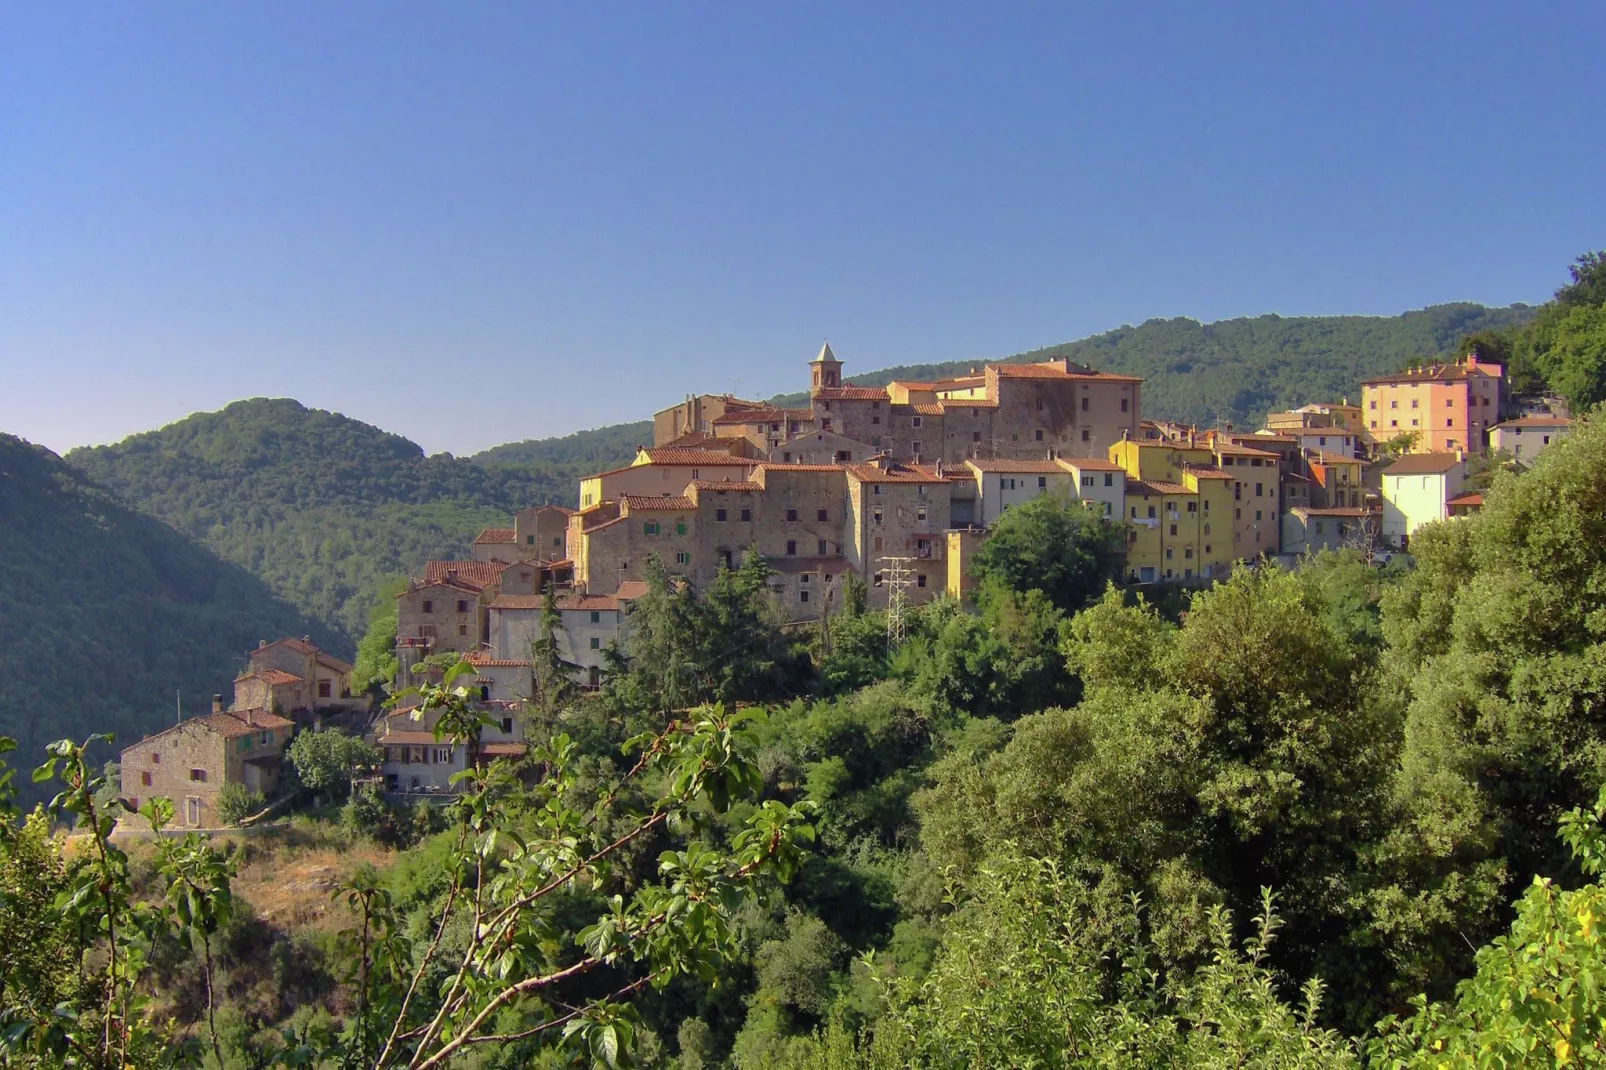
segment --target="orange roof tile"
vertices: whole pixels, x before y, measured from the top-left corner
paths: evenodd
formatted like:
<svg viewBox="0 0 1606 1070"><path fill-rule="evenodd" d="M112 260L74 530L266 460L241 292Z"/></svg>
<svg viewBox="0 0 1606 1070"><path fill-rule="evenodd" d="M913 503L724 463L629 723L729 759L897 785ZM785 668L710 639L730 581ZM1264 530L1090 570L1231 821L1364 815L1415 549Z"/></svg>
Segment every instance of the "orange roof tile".
<svg viewBox="0 0 1606 1070"><path fill-rule="evenodd" d="M1257 449L1230 443L1221 442L1214 445L1213 450L1225 455L1258 457L1276 460L1280 456L1276 452Z"/></svg>
<svg viewBox="0 0 1606 1070"><path fill-rule="evenodd" d="M667 496L633 495L620 495L621 503L630 511L696 511L696 504L691 498L683 496Z"/></svg>
<svg viewBox="0 0 1606 1070"><path fill-rule="evenodd" d="M1483 496L1481 493L1473 492L1460 495L1447 501L1446 505L1471 506L1476 505L1483 506Z"/></svg>
<svg viewBox="0 0 1606 1070"><path fill-rule="evenodd" d="M920 466L893 465L886 469L864 464L843 465L842 468L861 482L872 483L947 483L950 479L946 475L940 477Z"/></svg>
<svg viewBox="0 0 1606 1070"><path fill-rule="evenodd" d="M652 464L670 466L733 466L746 467L752 464L751 460L734 456L727 452L704 449L665 448L647 448L642 450Z"/></svg>
<svg viewBox="0 0 1606 1070"><path fill-rule="evenodd" d="M823 387L813 392L811 396L826 400L888 400L888 395L885 387L862 387L849 384L839 387Z"/></svg>
<svg viewBox="0 0 1606 1070"><path fill-rule="evenodd" d="M764 489L759 483L751 481L713 480L699 480L691 481L690 486L700 491L721 492L733 491L740 492L758 492Z"/></svg>
<svg viewBox="0 0 1606 1070"><path fill-rule="evenodd" d="M1121 465L1101 458L1058 458L1057 462L1064 466L1071 466L1080 470L1099 471L1115 471L1124 472L1125 470Z"/></svg>
<svg viewBox="0 0 1606 1070"><path fill-rule="evenodd" d="M952 409L973 408L996 408L1000 406L997 400L986 398L954 398L944 397L939 399L939 407L945 412Z"/></svg>
<svg viewBox="0 0 1606 1070"><path fill-rule="evenodd" d="M426 562L423 583L428 586L454 579L458 582L481 588L495 584L498 580L501 571L508 563L497 561L446 561L437 560Z"/></svg>
<svg viewBox="0 0 1606 1070"><path fill-rule="evenodd" d="M1570 427L1574 421L1567 418L1552 416L1527 416L1509 420L1496 425L1496 429L1513 428L1547 428Z"/></svg>
<svg viewBox="0 0 1606 1070"><path fill-rule="evenodd" d="M1454 453L1431 452L1422 454L1409 454L1401 457L1381 474L1385 476L1403 476L1447 473L1462 461Z"/></svg>
<svg viewBox="0 0 1606 1070"><path fill-rule="evenodd" d="M791 420L812 420L814 415L812 409L786 409L767 406L761 409L743 410L725 413L711 421L715 425L725 425L761 422L783 422Z"/></svg>
<svg viewBox="0 0 1606 1070"><path fill-rule="evenodd" d="M515 529L509 528L486 528L475 540L475 545L486 544L503 545L512 544L516 536Z"/></svg>
<svg viewBox="0 0 1606 1070"><path fill-rule="evenodd" d="M1432 382L1450 382L1464 380L1475 374L1496 379L1499 375L1499 365L1481 363L1475 366L1458 362L1451 364L1435 364L1362 381L1362 386L1413 384Z"/></svg>
<svg viewBox="0 0 1606 1070"><path fill-rule="evenodd" d="M840 472L844 470L843 465L833 464L812 464L769 462L762 462L757 466L767 471L792 472Z"/></svg>
<svg viewBox="0 0 1606 1070"><path fill-rule="evenodd" d="M1124 376L1088 370L1076 370L1068 371L1058 362L1048 363L1008 364L987 365L1001 378L1032 379L1050 379L1083 381L1142 382L1140 377Z"/></svg>
<svg viewBox="0 0 1606 1070"><path fill-rule="evenodd" d="M301 676L276 668L262 668L243 674L239 679L259 678L271 686L284 686L298 684L304 682Z"/></svg>
<svg viewBox="0 0 1606 1070"><path fill-rule="evenodd" d="M480 744L479 753L486 757L496 758L501 757L520 757L527 753L528 748L526 744L506 741L495 741Z"/></svg>
<svg viewBox="0 0 1606 1070"><path fill-rule="evenodd" d="M1196 478L1209 478L1229 480L1234 479L1232 475L1217 468L1196 466L1184 464L1182 469Z"/></svg>
<svg viewBox="0 0 1606 1070"><path fill-rule="evenodd" d="M584 595L572 595L558 600L557 605L560 610L567 611L618 611L621 607L617 597L607 595L588 594Z"/></svg>
<svg viewBox="0 0 1606 1070"><path fill-rule="evenodd" d="M1180 484L1154 480L1128 480L1126 484L1128 492L1136 491L1140 494L1177 495L1192 495L1196 493Z"/></svg>
<svg viewBox="0 0 1606 1070"><path fill-rule="evenodd" d="M646 581L628 580L620 583L615 595L620 601L631 601L646 595L650 589Z"/></svg>
<svg viewBox="0 0 1606 1070"><path fill-rule="evenodd" d="M981 472L1024 473L1065 475L1067 470L1054 460L973 459L965 461L965 466Z"/></svg>

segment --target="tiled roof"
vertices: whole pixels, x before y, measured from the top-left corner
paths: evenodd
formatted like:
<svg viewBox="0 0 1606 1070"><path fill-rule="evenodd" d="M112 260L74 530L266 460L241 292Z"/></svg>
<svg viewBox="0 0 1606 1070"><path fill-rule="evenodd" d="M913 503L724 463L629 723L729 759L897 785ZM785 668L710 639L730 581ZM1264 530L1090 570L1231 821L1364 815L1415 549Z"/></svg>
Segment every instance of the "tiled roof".
<svg viewBox="0 0 1606 1070"><path fill-rule="evenodd" d="M1214 479L1233 480L1232 475L1217 468L1188 465L1182 465L1184 471L1192 475L1197 479Z"/></svg>
<svg viewBox="0 0 1606 1070"><path fill-rule="evenodd" d="M1460 495L1456 497L1449 499L1446 504L1454 506L1480 506L1484 505L1482 493L1473 492Z"/></svg>
<svg viewBox="0 0 1606 1070"><path fill-rule="evenodd" d="M587 594L585 595L573 595L558 599L557 606L562 611L616 611L620 609L620 602L615 596Z"/></svg>
<svg viewBox="0 0 1606 1070"><path fill-rule="evenodd" d="M318 654L318 648L305 638L286 637L275 641L267 643L259 647L258 650L264 650L283 645L299 653L308 654Z"/></svg>
<svg viewBox="0 0 1606 1070"><path fill-rule="evenodd" d="M523 743L496 741L480 744L479 751L481 755L492 758L505 757L520 757L527 753L527 745Z"/></svg>
<svg viewBox="0 0 1606 1070"><path fill-rule="evenodd" d="M303 682L303 678L295 674L277 668L262 668L242 675L239 679L246 679L254 677L262 679L266 683L272 686L281 686L298 684Z"/></svg>
<svg viewBox="0 0 1606 1070"><path fill-rule="evenodd" d="M1173 495L1190 495L1194 493L1181 484L1152 480L1128 480L1126 485L1129 493L1135 491L1140 494Z"/></svg>
<svg viewBox="0 0 1606 1070"><path fill-rule="evenodd" d="M873 465L853 464L841 466L849 473L862 482L873 483L914 483L919 484L948 483L948 476L938 476L920 466L894 465L885 470Z"/></svg>
<svg viewBox="0 0 1606 1070"><path fill-rule="evenodd" d="M566 516L573 515L575 510L569 508L558 504L549 503L536 507L535 512L556 511Z"/></svg>
<svg viewBox="0 0 1606 1070"><path fill-rule="evenodd" d="M840 472L844 470L844 466L836 464L807 464L795 463L763 462L758 466L767 471L792 472Z"/></svg>
<svg viewBox="0 0 1606 1070"><path fill-rule="evenodd" d="M1067 471L1056 460L971 459L965 462L966 466L980 472L991 472L1065 475Z"/></svg>
<svg viewBox="0 0 1606 1070"><path fill-rule="evenodd" d="M1312 463L1327 465L1336 465L1340 464L1357 465L1363 463L1357 458L1317 450L1313 452L1311 459Z"/></svg>
<svg viewBox="0 0 1606 1070"><path fill-rule="evenodd" d="M743 424L759 422L783 422L791 420L812 420L814 416L813 409L786 409L767 406L761 409L743 410L728 412L712 420L713 425L722 425Z"/></svg>
<svg viewBox="0 0 1606 1070"><path fill-rule="evenodd" d="M508 563L497 561L437 561L426 561L423 584L427 586L445 582L454 579L459 583L481 588L495 584L498 580L501 571Z"/></svg>
<svg viewBox="0 0 1606 1070"><path fill-rule="evenodd" d="M454 578L447 578L433 583L427 582L414 584L408 589L399 592L395 597L399 599L405 596L411 592L427 588L441 587L475 595L482 594L484 587Z"/></svg>
<svg viewBox="0 0 1606 1070"><path fill-rule="evenodd" d="M645 581L633 580L628 580L620 583L615 595L620 601L631 601L646 595L649 590L649 586Z"/></svg>
<svg viewBox="0 0 1606 1070"><path fill-rule="evenodd" d="M1142 382L1141 378L1091 371L1068 371L1058 362L1051 363L1009 364L988 365L1002 378L1023 379L1046 379L1083 381Z"/></svg>
<svg viewBox="0 0 1606 1070"><path fill-rule="evenodd" d="M696 504L691 498L683 496L658 496L625 494L620 496L622 504L631 512L646 511L696 511Z"/></svg>
<svg viewBox="0 0 1606 1070"><path fill-rule="evenodd" d="M937 380L927 384L931 390L941 390L965 388L985 385L985 376L981 374L976 374Z"/></svg>
<svg viewBox="0 0 1606 1070"><path fill-rule="evenodd" d="M1476 366L1459 363L1445 365L1436 364L1362 381L1362 386L1408 384L1434 382L1450 382L1464 380L1475 374L1496 379L1495 365L1480 364Z"/></svg>
<svg viewBox="0 0 1606 1070"><path fill-rule="evenodd" d="M1496 425L1496 429L1517 428L1547 428L1570 427L1574 421L1567 418L1552 416L1527 416L1509 420Z"/></svg>
<svg viewBox="0 0 1606 1070"><path fill-rule="evenodd" d="M437 743L448 745L449 741L444 739L437 741L432 732L413 730L397 730L387 727L387 731L377 737L377 743L381 745L433 745Z"/></svg>
<svg viewBox="0 0 1606 1070"><path fill-rule="evenodd" d="M1058 463L1064 466L1072 466L1078 469L1093 471L1125 471L1121 465L1101 458L1059 458Z"/></svg>
<svg viewBox="0 0 1606 1070"><path fill-rule="evenodd" d="M475 540L475 545L486 544L503 545L512 544L516 536L515 529L509 528L486 528Z"/></svg>
<svg viewBox="0 0 1606 1070"><path fill-rule="evenodd" d="M813 392L812 396L825 400L888 400L888 395L885 387L864 387L849 385L838 387L823 387Z"/></svg>
<svg viewBox="0 0 1606 1070"><path fill-rule="evenodd" d="M911 402L906 406L912 414L924 416L941 416L944 410L942 404L935 402Z"/></svg>
<svg viewBox="0 0 1606 1070"><path fill-rule="evenodd" d="M687 466L691 465L726 466L747 466L753 464L750 460L734 456L727 452L705 449L688 449L670 447L646 448L642 451L653 465Z"/></svg>
<svg viewBox="0 0 1606 1070"><path fill-rule="evenodd" d="M700 491L721 492L731 491L744 492L758 492L764 489L760 484L752 481L714 480L699 480L691 481L690 486Z"/></svg>
<svg viewBox="0 0 1606 1070"><path fill-rule="evenodd" d="M1402 457L1381 473L1386 476L1398 476L1448 473L1462 461L1453 453L1434 452L1421 454L1409 454Z"/></svg>
<svg viewBox="0 0 1606 1070"><path fill-rule="evenodd" d="M996 400L983 397L977 398L962 398L944 397L939 399L938 405L945 412L952 409L973 408L998 408L1000 403Z"/></svg>
<svg viewBox="0 0 1606 1070"><path fill-rule="evenodd" d="M515 659L499 659L491 657L488 653L476 651L463 654L463 660L477 667L486 667L507 668L526 667L530 665L529 660Z"/></svg>

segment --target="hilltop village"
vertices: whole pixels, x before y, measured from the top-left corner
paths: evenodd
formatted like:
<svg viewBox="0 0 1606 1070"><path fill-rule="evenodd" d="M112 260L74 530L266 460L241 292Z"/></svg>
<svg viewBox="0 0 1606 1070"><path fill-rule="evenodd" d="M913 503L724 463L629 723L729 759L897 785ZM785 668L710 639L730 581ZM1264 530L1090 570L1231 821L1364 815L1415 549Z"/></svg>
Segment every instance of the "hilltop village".
<svg viewBox="0 0 1606 1070"><path fill-rule="evenodd" d="M809 364L809 405L790 409L726 395L696 395L653 414L653 444L639 446L633 463L581 478L574 506L533 506L479 535L467 560L427 562L397 596L397 685L440 673L446 661L467 661L488 725L471 746L444 743L406 706L375 718L351 687L351 667L301 638L262 643L235 684L232 701L123 750L122 791L126 798L168 796L185 827L216 827L220 794L232 783L265 797L275 792L286 747L300 728L337 728L373 742L384 789L401 795L447 794L454 774L475 763L524 753L522 712L533 693L530 654L550 598L559 653L583 691L601 687L610 648L628 643L628 605L646 593L645 566L654 554L671 575L700 587L756 549L770 569L770 588L788 620L801 625L841 610L848 581L862 582L871 609L967 593L970 559L1004 510L1042 495L1060 495L1125 530L1124 576L1133 585L1199 585L1224 576L1240 561L1294 565L1306 552L1351 547L1377 560L1405 550L1420 525L1476 512L1483 501L1468 479L1495 463L1525 466L1572 427L1559 398L1513 396L1501 366L1471 355L1364 382L1359 405L1342 399L1269 414L1261 429L1198 428L1143 418L1141 379L1105 373L1067 360L988 364L952 379L854 386L827 343Z"/></svg>

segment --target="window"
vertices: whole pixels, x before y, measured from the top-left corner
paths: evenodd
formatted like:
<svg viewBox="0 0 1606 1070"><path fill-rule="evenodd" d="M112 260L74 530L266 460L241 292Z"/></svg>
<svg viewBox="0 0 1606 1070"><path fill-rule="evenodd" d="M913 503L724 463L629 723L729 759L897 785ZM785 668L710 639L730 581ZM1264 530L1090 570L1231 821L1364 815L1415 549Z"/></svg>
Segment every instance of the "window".
<svg viewBox="0 0 1606 1070"><path fill-rule="evenodd" d="M1197 503L1193 501L1188 501L1186 511L1189 513L1197 513Z"/></svg>
<svg viewBox="0 0 1606 1070"><path fill-rule="evenodd" d="M1174 523L1169 526L1169 534L1172 536L1176 536L1178 533L1178 525Z"/></svg>
<svg viewBox="0 0 1606 1070"><path fill-rule="evenodd" d="M876 552L881 552L884 548L883 541L883 537L879 536L875 536L873 539L873 550Z"/></svg>
<svg viewBox="0 0 1606 1070"><path fill-rule="evenodd" d="M590 611L590 623L600 623L600 611L592 610L594 611Z"/></svg>
<svg viewBox="0 0 1606 1070"><path fill-rule="evenodd" d="M972 431L972 443L981 443L981 431Z"/></svg>
<svg viewBox="0 0 1606 1070"><path fill-rule="evenodd" d="M917 574L916 580L918 588L925 588L927 585L927 576L924 574Z"/></svg>
<svg viewBox="0 0 1606 1070"><path fill-rule="evenodd" d="M1113 473L1105 473L1104 478L1104 487L1113 487Z"/></svg>
<svg viewBox="0 0 1606 1070"><path fill-rule="evenodd" d="M1255 485L1255 494L1258 498L1263 496L1263 484L1258 482Z"/></svg>
<svg viewBox="0 0 1606 1070"><path fill-rule="evenodd" d="M1445 407L1449 408L1453 407L1453 399L1446 399L1445 403Z"/></svg>
<svg viewBox="0 0 1606 1070"><path fill-rule="evenodd" d="M511 734L513 731L513 718L510 716L504 716L501 721L501 731L505 734Z"/></svg>
<svg viewBox="0 0 1606 1070"><path fill-rule="evenodd" d="M331 681L327 679L323 679L318 681L317 687L318 697L323 698L327 698L331 697Z"/></svg>
<svg viewBox="0 0 1606 1070"><path fill-rule="evenodd" d="M922 451L922 443L919 441L915 441L911 443L911 449L914 455L918 458Z"/></svg>
<svg viewBox="0 0 1606 1070"><path fill-rule="evenodd" d="M1193 555L1193 549L1190 547L1185 548L1184 555L1185 559L1192 559Z"/></svg>
<svg viewBox="0 0 1606 1070"><path fill-rule="evenodd" d="M1086 395L1081 398L1081 410L1085 412L1089 411L1090 404L1089 399Z"/></svg>
<svg viewBox="0 0 1606 1070"><path fill-rule="evenodd" d="M1041 412L1044 408L1044 402L1042 398L1038 398L1036 401L1036 409Z"/></svg>
<svg viewBox="0 0 1606 1070"><path fill-rule="evenodd" d="M563 544L563 536L553 536L553 544L554 548L561 548Z"/></svg>
<svg viewBox="0 0 1606 1070"><path fill-rule="evenodd" d="M421 611L426 614L431 614L433 611L433 604L432 600L423 600L421 607Z"/></svg>
<svg viewBox="0 0 1606 1070"><path fill-rule="evenodd" d="M1241 508L1235 508L1235 519L1241 520L1242 516L1242 512Z"/></svg>
<svg viewBox="0 0 1606 1070"><path fill-rule="evenodd" d="M160 756L159 752L153 752L150 756L151 764L159 764L160 760Z"/></svg>
<svg viewBox="0 0 1606 1070"><path fill-rule="evenodd" d="M1044 431L1038 428L1035 432L1035 441L1040 442L1044 440Z"/></svg>
<svg viewBox="0 0 1606 1070"><path fill-rule="evenodd" d="M1203 534L1207 535L1211 534L1211 525L1207 522L1203 526ZM1208 547L1207 550L1208 553Z"/></svg>
<svg viewBox="0 0 1606 1070"><path fill-rule="evenodd" d="M1212 551L1212 547L1209 543L1204 546L1204 552L1209 555Z"/></svg>
<svg viewBox="0 0 1606 1070"><path fill-rule="evenodd" d="M878 425L881 423L881 419L879 415L872 416L872 425Z"/></svg>
<svg viewBox="0 0 1606 1070"><path fill-rule="evenodd" d="M872 494L879 496L881 493L881 487L878 483L872 486Z"/></svg>
<svg viewBox="0 0 1606 1070"><path fill-rule="evenodd" d="M452 752L453 748L447 747L438 747L433 749L432 758L432 762L436 764L450 764L452 760Z"/></svg>
<svg viewBox="0 0 1606 1070"><path fill-rule="evenodd" d="M1394 419L1390 419L1390 427L1398 427L1398 421Z"/></svg>
<svg viewBox="0 0 1606 1070"><path fill-rule="evenodd" d="M797 544L795 540L788 540L786 543L786 554L789 556L795 556Z"/></svg>
<svg viewBox="0 0 1606 1070"><path fill-rule="evenodd" d="M1084 428L1081 433L1081 440L1084 442L1091 442L1090 430Z"/></svg>
<svg viewBox="0 0 1606 1070"><path fill-rule="evenodd" d="M811 575L807 573L800 574L800 583L807 584L811 582Z"/></svg>
<svg viewBox="0 0 1606 1070"><path fill-rule="evenodd" d="M680 565L689 564L689 553L683 551L676 554L676 563Z"/></svg>
<svg viewBox="0 0 1606 1070"><path fill-rule="evenodd" d="M1047 484L1046 481L1046 476L1039 476L1037 484L1039 489L1046 489Z"/></svg>
<svg viewBox="0 0 1606 1070"><path fill-rule="evenodd" d="M911 427L915 428L919 428L923 426L922 416L917 415L912 417L911 422Z"/></svg>
<svg viewBox="0 0 1606 1070"><path fill-rule="evenodd" d="M822 539L818 540L817 549L818 556L826 556L828 552L828 545L827 540Z"/></svg>
<svg viewBox="0 0 1606 1070"><path fill-rule="evenodd" d="M1156 507L1150 504L1147 508L1147 519L1156 519Z"/></svg>
<svg viewBox="0 0 1606 1070"><path fill-rule="evenodd" d="M882 573L878 572L873 575L873 586L878 587L882 587L884 582Z"/></svg>
<svg viewBox="0 0 1606 1070"><path fill-rule="evenodd" d="M468 602L461 599L457 601L457 613L464 613L468 612Z"/></svg>
<svg viewBox="0 0 1606 1070"><path fill-rule="evenodd" d="M595 650L600 650L600 637L592 636L589 640L589 648Z"/></svg>
<svg viewBox="0 0 1606 1070"><path fill-rule="evenodd" d="M684 536L687 532L687 525L683 522L677 522L675 530L676 535Z"/></svg>
<svg viewBox="0 0 1606 1070"><path fill-rule="evenodd" d="M458 624L458 636L467 636L467 624Z"/></svg>
<svg viewBox="0 0 1606 1070"><path fill-rule="evenodd" d="M1121 401L1121 411L1125 412L1129 411L1129 399L1123 398Z"/></svg>
<svg viewBox="0 0 1606 1070"><path fill-rule="evenodd" d="M880 507L875 507L872 512L872 518L874 523L878 525L883 522L883 509Z"/></svg>
<svg viewBox="0 0 1606 1070"><path fill-rule="evenodd" d="M1390 409L1398 409L1398 404L1397 400L1390 400Z"/></svg>
<svg viewBox="0 0 1606 1070"><path fill-rule="evenodd" d="M1450 418L1446 418L1446 428L1453 428L1455 422Z"/></svg>
<svg viewBox="0 0 1606 1070"><path fill-rule="evenodd" d="M491 698L491 689L489 685L482 685L479 690L480 696L480 701L485 702L489 702Z"/></svg>
<svg viewBox="0 0 1606 1070"><path fill-rule="evenodd" d="M1165 560L1173 560L1174 551L1172 547L1167 547L1165 553Z"/></svg>
<svg viewBox="0 0 1606 1070"><path fill-rule="evenodd" d="M1255 510L1255 520L1258 522L1262 520L1262 510Z"/></svg>
<svg viewBox="0 0 1606 1070"><path fill-rule="evenodd" d="M715 510L715 518L717 522L727 522L727 510L723 508L720 508Z"/></svg>
<svg viewBox="0 0 1606 1070"><path fill-rule="evenodd" d="M1369 401L1369 408L1376 411L1377 405L1376 399Z"/></svg>
<svg viewBox="0 0 1606 1070"><path fill-rule="evenodd" d="M802 603L807 603L810 599L810 590L804 589L799 591L799 601Z"/></svg>
<svg viewBox="0 0 1606 1070"><path fill-rule="evenodd" d="M191 768L189 771L189 780L192 782L206 782L207 778L205 769L201 768Z"/></svg>
<svg viewBox="0 0 1606 1070"><path fill-rule="evenodd" d="M148 770L140 773L140 781L141 785L147 787L152 786L152 775Z"/></svg>
<svg viewBox="0 0 1606 1070"><path fill-rule="evenodd" d="M744 508L740 510L740 520L743 522L751 522L751 508Z"/></svg>
<svg viewBox="0 0 1606 1070"><path fill-rule="evenodd" d="M644 522L643 527L644 534L650 536L659 534L659 524L656 522Z"/></svg>

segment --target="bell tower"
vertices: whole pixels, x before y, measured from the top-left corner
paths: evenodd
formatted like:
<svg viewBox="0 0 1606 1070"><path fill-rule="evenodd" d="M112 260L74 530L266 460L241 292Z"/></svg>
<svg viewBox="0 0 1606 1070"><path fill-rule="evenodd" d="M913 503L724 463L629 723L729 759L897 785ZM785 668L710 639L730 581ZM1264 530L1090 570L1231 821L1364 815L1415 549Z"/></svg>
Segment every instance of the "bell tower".
<svg viewBox="0 0 1606 1070"><path fill-rule="evenodd" d="M841 383L841 363L834 355L827 341L822 347L817 356L810 362L811 376L810 392L815 395L823 388L839 387Z"/></svg>

